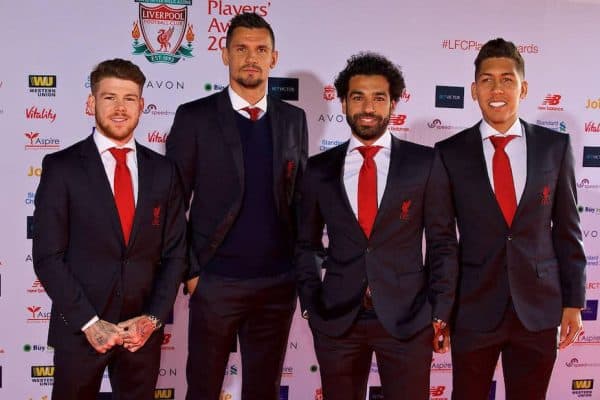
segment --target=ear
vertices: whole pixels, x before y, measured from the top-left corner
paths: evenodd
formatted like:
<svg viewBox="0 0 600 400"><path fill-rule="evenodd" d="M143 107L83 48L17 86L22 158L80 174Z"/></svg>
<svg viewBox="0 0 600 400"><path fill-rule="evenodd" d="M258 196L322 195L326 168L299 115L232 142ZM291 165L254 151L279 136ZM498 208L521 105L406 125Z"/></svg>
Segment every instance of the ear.
<svg viewBox="0 0 600 400"><path fill-rule="evenodd" d="M471 87L471 92L472 100L474 101L478 101L476 90L476 83L474 82L472 82Z"/></svg>
<svg viewBox="0 0 600 400"><path fill-rule="evenodd" d="M139 104L140 115L142 113L144 109L145 101L143 97L140 97Z"/></svg>
<svg viewBox="0 0 600 400"><path fill-rule="evenodd" d="M528 85L527 81L522 81L521 88L520 99L523 100L526 98L528 91Z"/></svg>
<svg viewBox="0 0 600 400"><path fill-rule="evenodd" d="M229 56L227 47L226 47L222 49L221 54L222 61L225 66L229 66Z"/></svg>
<svg viewBox="0 0 600 400"><path fill-rule="evenodd" d="M392 100L390 104L390 114L394 111L397 104L397 102L393 100Z"/></svg>
<svg viewBox="0 0 600 400"><path fill-rule="evenodd" d="M273 49L271 62L270 64L270 68L272 69L276 66L278 59L278 51L274 50Z"/></svg>
<svg viewBox="0 0 600 400"><path fill-rule="evenodd" d="M347 105L346 100L346 98L342 98L341 102L342 108L342 112L345 116L347 111L346 109Z"/></svg>
<svg viewBox="0 0 600 400"><path fill-rule="evenodd" d="M86 104L86 111L88 111L89 115L95 115L95 97L90 93L88 96Z"/></svg>

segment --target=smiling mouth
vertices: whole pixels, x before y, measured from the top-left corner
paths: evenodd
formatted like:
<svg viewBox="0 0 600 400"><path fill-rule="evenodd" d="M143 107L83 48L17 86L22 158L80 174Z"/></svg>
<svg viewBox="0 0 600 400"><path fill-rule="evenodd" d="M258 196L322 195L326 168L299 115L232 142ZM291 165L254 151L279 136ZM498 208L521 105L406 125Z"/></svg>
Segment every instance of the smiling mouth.
<svg viewBox="0 0 600 400"><path fill-rule="evenodd" d="M499 108L506 105L507 103L503 101L494 101L487 103L493 108Z"/></svg>

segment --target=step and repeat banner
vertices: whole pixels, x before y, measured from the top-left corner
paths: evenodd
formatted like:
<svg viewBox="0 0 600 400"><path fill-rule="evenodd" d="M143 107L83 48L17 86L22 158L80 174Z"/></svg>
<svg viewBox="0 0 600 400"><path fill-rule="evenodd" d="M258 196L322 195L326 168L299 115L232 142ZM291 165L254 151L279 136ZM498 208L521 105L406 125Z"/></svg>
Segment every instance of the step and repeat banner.
<svg viewBox="0 0 600 400"><path fill-rule="evenodd" d="M0 1L0 34L3 54L0 75L0 175L3 189L0 198L0 317L0 398L15 400L48 400L53 382L53 349L45 345L51 303L33 272L31 254L32 213L44 155L64 148L90 134L94 121L86 107L90 70L101 60L117 57L130 59L141 67L148 79L144 90L145 108L135 136L139 142L162 153L177 105L224 89L229 75L220 58L229 19L239 12L255 11L272 23L280 56L269 85L269 92L306 109L309 125L311 155L346 141L350 134L332 83L348 57L364 49L380 52L402 67L408 86L391 119L390 131L402 139L430 145L478 122L481 113L470 97L474 58L484 42L499 35L516 43L525 58L529 93L521 108L521 118L571 135L576 161L576 175L585 246L588 260L587 307L583 314L585 332L573 346L559 353L548 396L549 400L600 399L600 328L597 317L600 282L600 151L600 91L597 17L600 13L599 0L505 1L500 4L462 0L447 2L424 0L417 2L380 1L258 0L97 0L67 1ZM282 376L281 400L321 400L319 369L307 323L297 314L292 326ZM186 391L187 296L179 295L165 333L156 399L183 399ZM431 370L431 400L451 398L452 357L434 354ZM242 376L240 355L233 349L226 370L221 400L239 400ZM369 382L369 400L382 399L375 360ZM496 373L490 399L505 399L500 364ZM104 377L100 399L110 399L110 384Z"/></svg>

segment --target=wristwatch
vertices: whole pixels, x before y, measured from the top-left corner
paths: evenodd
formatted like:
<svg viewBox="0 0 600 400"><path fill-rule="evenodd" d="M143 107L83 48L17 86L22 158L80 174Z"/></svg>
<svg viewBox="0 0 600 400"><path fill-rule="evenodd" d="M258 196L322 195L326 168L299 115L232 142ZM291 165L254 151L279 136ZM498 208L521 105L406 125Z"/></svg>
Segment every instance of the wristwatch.
<svg viewBox="0 0 600 400"><path fill-rule="evenodd" d="M158 330L162 325L162 324L161 320L157 317L153 315L147 315L147 318L150 320L154 327L154 330Z"/></svg>

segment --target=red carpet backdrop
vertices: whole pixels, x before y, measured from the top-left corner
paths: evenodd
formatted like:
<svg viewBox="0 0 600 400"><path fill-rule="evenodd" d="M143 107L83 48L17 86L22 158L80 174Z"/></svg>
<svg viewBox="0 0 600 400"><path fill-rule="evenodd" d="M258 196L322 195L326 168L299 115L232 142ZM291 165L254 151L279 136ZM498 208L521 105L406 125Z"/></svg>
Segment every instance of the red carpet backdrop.
<svg viewBox="0 0 600 400"><path fill-rule="evenodd" d="M51 1L20 0L0 2L0 31L3 59L0 74L0 174L2 181L0 247L0 398L18 400L48 400L53 382L53 349L45 345L51 304L32 269L31 241L33 205L44 155L64 148L90 134L94 121L86 109L90 70L101 60L117 57L130 59L141 67L148 79L144 92L146 104L136 135L138 141L162 153L177 105L222 89L227 83L227 69L222 65L220 53L231 16L253 10L272 23L280 56L269 91L307 110L312 155L346 140L350 134L332 83L349 56L363 49L380 52L401 66L409 87L392 116L390 130L401 139L431 145L480 120L479 106L471 100L470 87L474 72L473 61L481 44L499 35L518 44L525 59L529 93L521 108L521 118L571 135L576 161L576 174L585 245L588 260L587 307L584 312L585 334L572 346L558 355L548 397L552 400L600 399L600 328L597 317L600 288L600 168L600 125L600 58L597 45L600 0L475 2L463 0L444 2L425 0L417 2L380 1L260 0L117 0ZM282 377L281 400L320 400L320 380L310 332L305 321L297 315L292 326ZM187 298L181 293L166 329L156 399L184 399L186 387ZM431 369L431 399L442 400L451 398L452 359L435 354ZM227 369L221 400L240 400L241 357L233 350ZM381 399L376 362L372 362L369 399ZM490 399L505 399L499 364ZM110 398L110 384L105 377L100 398Z"/></svg>

